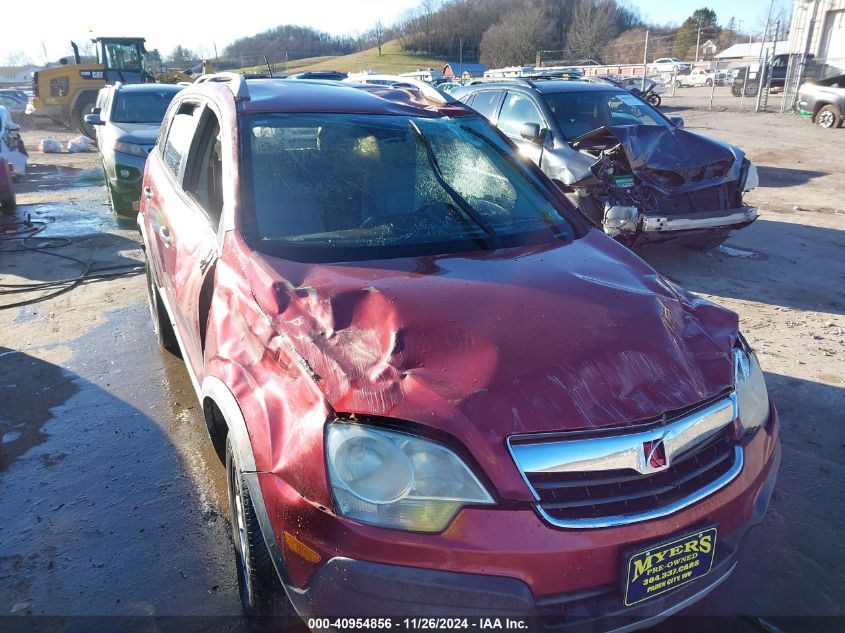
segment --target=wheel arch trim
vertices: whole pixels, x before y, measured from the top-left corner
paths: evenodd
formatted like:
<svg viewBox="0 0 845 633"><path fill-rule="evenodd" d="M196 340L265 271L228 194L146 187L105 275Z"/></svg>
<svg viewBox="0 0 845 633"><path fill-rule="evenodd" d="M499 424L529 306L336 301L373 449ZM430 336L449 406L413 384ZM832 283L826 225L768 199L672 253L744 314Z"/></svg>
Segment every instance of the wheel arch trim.
<svg viewBox="0 0 845 633"><path fill-rule="evenodd" d="M218 408L225 419L231 444L236 452L241 472L247 485L261 533L271 557L271 561L285 591L289 593L295 590L283 560L281 549L275 535L259 482L259 472L256 467L252 448L243 414L234 396L222 380L213 376L208 376L203 380L201 394L203 406L206 400L211 400Z"/></svg>
<svg viewBox="0 0 845 633"><path fill-rule="evenodd" d="M202 381L201 394L202 405L209 399L215 404L223 416L228 430L228 434L232 439L232 443L238 455L241 468L243 473L256 473L257 469L251 442L245 420L237 400L222 380L213 376L208 376Z"/></svg>

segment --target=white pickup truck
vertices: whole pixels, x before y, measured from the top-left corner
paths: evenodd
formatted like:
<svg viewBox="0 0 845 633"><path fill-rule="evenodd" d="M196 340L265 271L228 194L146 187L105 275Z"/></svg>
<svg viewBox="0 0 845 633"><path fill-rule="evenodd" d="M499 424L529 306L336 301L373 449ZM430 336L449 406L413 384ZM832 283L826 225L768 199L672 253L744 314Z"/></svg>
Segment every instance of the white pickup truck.
<svg viewBox="0 0 845 633"><path fill-rule="evenodd" d="M689 86L704 86L711 87L714 83L717 85L723 85L725 80L725 75L724 71L716 71L699 69L693 69L688 75L676 75L675 82L676 87Z"/></svg>

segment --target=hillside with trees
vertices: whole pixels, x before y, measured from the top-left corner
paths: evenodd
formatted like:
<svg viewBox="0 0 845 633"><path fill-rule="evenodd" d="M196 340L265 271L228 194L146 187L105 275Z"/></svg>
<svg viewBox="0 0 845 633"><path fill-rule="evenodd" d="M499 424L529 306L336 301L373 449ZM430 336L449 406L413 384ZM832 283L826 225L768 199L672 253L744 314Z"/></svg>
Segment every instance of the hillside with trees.
<svg viewBox="0 0 845 633"><path fill-rule="evenodd" d="M461 53L465 59L477 59L491 67L533 64L538 51L544 51L543 60L570 63L590 59L602 63L642 63L646 29L650 32L648 57L652 59L671 55L694 58L700 29L702 43L709 39L726 48L739 37L732 18L726 30L719 26L715 11L705 7L696 10L681 26L646 24L635 7L623 0L447 0L423 0L419 5L403 14L393 27L401 46L408 51L457 59Z"/></svg>
<svg viewBox="0 0 845 633"><path fill-rule="evenodd" d="M635 7L626 0L429 0L422 0L418 5L402 14L393 24L385 25L379 22L363 33L332 35L309 27L283 25L234 41L221 52L218 60L224 67L256 67L265 65L264 57L276 68L288 69L310 67L343 56L345 65L356 69L379 68L389 43L391 68L403 67L411 60L480 61L490 67L533 64L539 52L545 64L574 64L586 59L602 63L642 63L646 36L649 31L648 59L671 56L695 59L696 44L711 40L721 49L747 37L739 33L733 18L720 27L715 11L707 7L698 8L680 25L646 24ZM173 66L185 66L198 56L179 45L163 61Z"/></svg>

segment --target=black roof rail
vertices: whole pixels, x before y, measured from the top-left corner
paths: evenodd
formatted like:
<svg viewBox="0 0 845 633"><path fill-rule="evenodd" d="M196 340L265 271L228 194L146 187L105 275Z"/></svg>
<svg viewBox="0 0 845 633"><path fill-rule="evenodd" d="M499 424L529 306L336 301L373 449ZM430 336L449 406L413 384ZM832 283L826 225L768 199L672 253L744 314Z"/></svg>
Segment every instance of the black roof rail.
<svg viewBox="0 0 845 633"><path fill-rule="evenodd" d="M202 75L196 79L194 83L205 83L209 82L220 83L226 83L230 89L236 101L246 101L250 100L250 95L246 79L242 74L233 72L220 72L210 74Z"/></svg>
<svg viewBox="0 0 845 633"><path fill-rule="evenodd" d="M535 87L531 79L527 77L506 77L498 78L489 77L483 78L475 79L464 85L475 85L487 83L515 83L528 86L529 87Z"/></svg>

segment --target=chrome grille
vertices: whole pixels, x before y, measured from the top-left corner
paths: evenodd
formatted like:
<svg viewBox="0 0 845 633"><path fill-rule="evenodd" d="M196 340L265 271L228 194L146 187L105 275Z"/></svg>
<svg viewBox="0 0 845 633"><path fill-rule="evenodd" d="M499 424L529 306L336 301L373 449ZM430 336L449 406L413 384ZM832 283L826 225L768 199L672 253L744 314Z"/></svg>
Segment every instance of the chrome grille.
<svg viewBox="0 0 845 633"><path fill-rule="evenodd" d="M544 442L538 437L512 437L508 443L513 455L536 499L538 512L549 522L559 527L594 528L625 524L668 515L700 500L726 485L738 475L743 465L743 451L731 439L731 423L736 417L736 398L732 395L661 427L642 432L589 438L559 439ZM664 463L651 464L648 450L656 444L662 444L661 453Z"/></svg>

